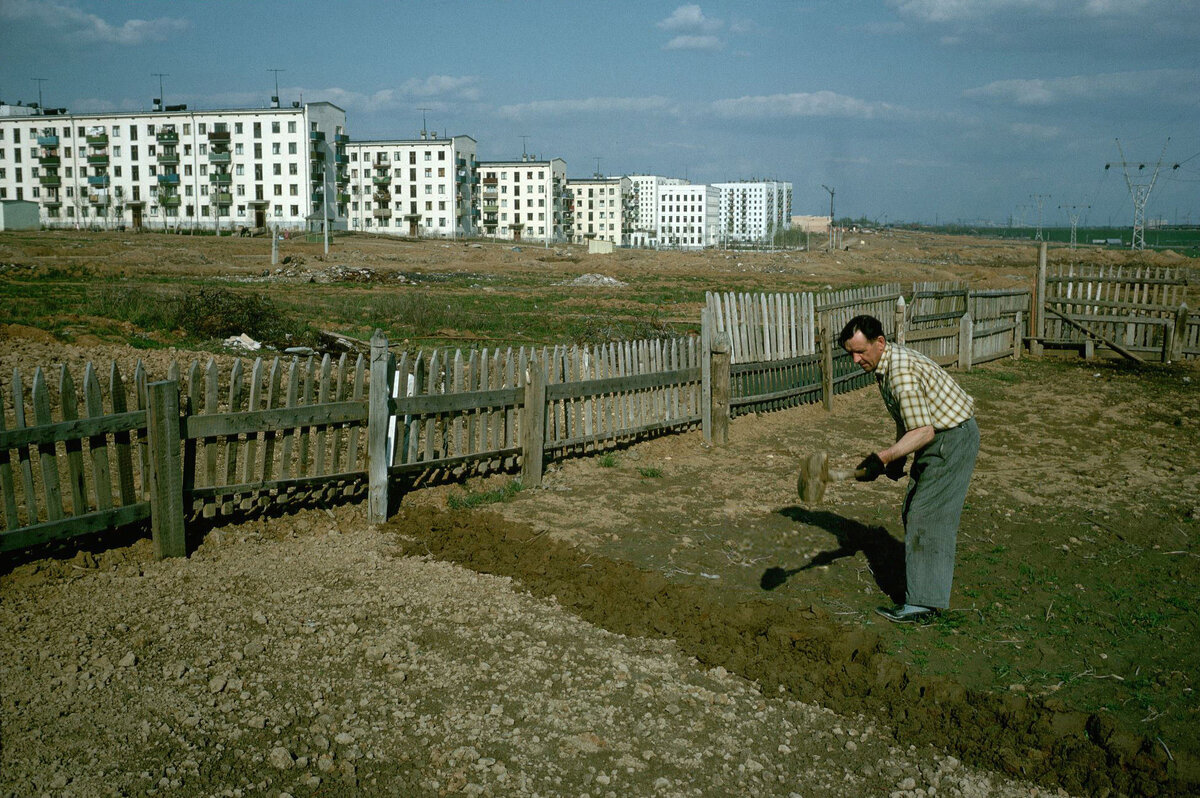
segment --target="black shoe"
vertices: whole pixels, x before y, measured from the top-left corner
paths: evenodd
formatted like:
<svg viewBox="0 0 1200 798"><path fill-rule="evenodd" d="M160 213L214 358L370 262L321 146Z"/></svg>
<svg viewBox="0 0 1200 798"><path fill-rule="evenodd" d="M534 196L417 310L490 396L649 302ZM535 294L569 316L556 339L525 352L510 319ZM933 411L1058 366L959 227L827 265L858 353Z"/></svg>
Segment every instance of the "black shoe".
<svg viewBox="0 0 1200 798"><path fill-rule="evenodd" d="M937 617L939 610L932 608L905 604L889 608L881 607L876 610L877 614L895 623L928 623Z"/></svg>

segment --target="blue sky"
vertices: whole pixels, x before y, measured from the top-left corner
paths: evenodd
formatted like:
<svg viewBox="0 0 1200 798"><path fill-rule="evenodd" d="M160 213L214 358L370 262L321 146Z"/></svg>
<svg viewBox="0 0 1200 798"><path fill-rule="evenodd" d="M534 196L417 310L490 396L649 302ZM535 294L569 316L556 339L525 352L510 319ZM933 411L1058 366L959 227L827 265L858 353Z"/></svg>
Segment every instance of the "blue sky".
<svg viewBox="0 0 1200 798"><path fill-rule="evenodd" d="M1195 0L835 0L699 3L494 1L337 2L0 0L0 100L36 101L40 84L45 104L78 112L147 109L163 77L165 102L203 109L264 106L274 90L276 68L282 102L327 100L345 108L352 138L413 138L426 117L430 130L475 137L482 160L514 158L523 152L567 160L569 176L649 172L711 182L755 177L793 182L795 213L828 212L828 185L835 190L836 213L890 221L1035 222L1040 199L1044 225L1064 226L1070 205L1090 224L1132 224L1133 203L1119 161L1147 164L1131 178L1146 184L1161 155L1165 165L1150 196L1147 217L1200 223L1200 3Z"/></svg>

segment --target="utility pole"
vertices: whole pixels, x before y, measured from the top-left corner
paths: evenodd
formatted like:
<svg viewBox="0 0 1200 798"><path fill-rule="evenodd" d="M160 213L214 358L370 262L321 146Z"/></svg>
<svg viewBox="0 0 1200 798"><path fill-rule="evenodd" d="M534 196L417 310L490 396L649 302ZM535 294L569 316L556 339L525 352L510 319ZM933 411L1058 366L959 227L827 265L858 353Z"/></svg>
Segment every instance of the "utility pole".
<svg viewBox="0 0 1200 798"><path fill-rule="evenodd" d="M43 104L42 91L42 84L48 80L47 78L34 77L30 79L38 83L38 113L43 116L45 112Z"/></svg>
<svg viewBox="0 0 1200 798"><path fill-rule="evenodd" d="M1145 208L1150 194L1155 184L1162 165L1162 160L1170 140L1169 136L1148 182L1138 183L1131 177L1130 168L1136 166L1136 172L1142 172L1146 167L1146 163L1129 162L1125 158L1119 139L1116 139L1121 162L1105 163L1105 171L1116 164L1122 167L1127 186L1134 203L1134 222L1131 249L1140 250L1145 249ZM1180 164L1176 163L1171 166L1173 170L1178 169Z"/></svg>
<svg viewBox="0 0 1200 798"><path fill-rule="evenodd" d="M835 189L822 184L822 188L828 192L830 196L830 217L829 240L828 248L831 253L834 249L834 201Z"/></svg>
<svg viewBox="0 0 1200 798"><path fill-rule="evenodd" d="M152 77L158 77L160 86L158 101L160 110L165 110L165 102L163 86L163 78L169 76L169 73L152 73Z"/></svg>
<svg viewBox="0 0 1200 798"><path fill-rule="evenodd" d="M1042 214L1044 201L1051 196L1047 194L1033 194L1029 197L1035 201L1037 209L1036 235L1034 240L1039 241L1043 240L1042 227L1042 222L1043 216Z"/></svg>
<svg viewBox="0 0 1200 798"><path fill-rule="evenodd" d="M1089 209L1091 205L1079 206L1072 205L1068 206L1059 206L1059 208L1067 211L1070 224L1070 250L1076 249L1077 239L1077 227L1080 216L1079 209Z"/></svg>

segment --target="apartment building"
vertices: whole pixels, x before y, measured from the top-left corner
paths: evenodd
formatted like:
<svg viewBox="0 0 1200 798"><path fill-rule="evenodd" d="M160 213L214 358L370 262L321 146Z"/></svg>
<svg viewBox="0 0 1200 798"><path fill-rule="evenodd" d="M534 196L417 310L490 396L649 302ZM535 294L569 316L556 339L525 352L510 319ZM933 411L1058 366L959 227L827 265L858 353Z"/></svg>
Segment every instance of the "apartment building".
<svg viewBox="0 0 1200 798"><path fill-rule="evenodd" d="M42 223L48 227L198 229L278 226L285 229L319 229L327 220L332 228L344 229L348 182L345 149L348 140L344 110L326 101L281 107L274 101L271 108L193 111L184 106L155 107L149 112L73 114L63 109L38 109L31 115L0 106L0 199L26 199L39 203Z"/></svg>
<svg viewBox="0 0 1200 798"><path fill-rule="evenodd" d="M635 199L636 217L630 233L630 245L637 247L653 247L658 245L658 228L657 224L660 188L667 186L687 185L687 181L683 179L644 174L629 176Z"/></svg>
<svg viewBox="0 0 1200 798"><path fill-rule="evenodd" d="M568 179L567 186L569 195L566 200L568 212L573 214L573 224L570 229L570 239L576 243L584 243L592 239L607 240L618 246L629 246L632 227L638 210L632 190L632 181L626 177L608 177L597 176L590 178Z"/></svg>
<svg viewBox="0 0 1200 798"><path fill-rule="evenodd" d="M659 198L656 221L658 233L657 246L661 248L696 249L712 246L718 242L720 191L713 186L694 184L670 184L659 186Z"/></svg>
<svg viewBox="0 0 1200 798"><path fill-rule="evenodd" d="M775 232L789 228L791 219L792 184L788 182L748 180L713 184L720 192L719 233L720 243L745 243L768 244L773 241Z"/></svg>
<svg viewBox="0 0 1200 798"><path fill-rule="evenodd" d="M417 140L352 141L346 148L349 159L349 203L347 209L350 229L398 235L455 237L475 235L477 228L474 204L477 169L475 139L465 135L439 138L436 133L424 133Z"/></svg>
<svg viewBox="0 0 1200 798"><path fill-rule="evenodd" d="M482 232L488 236L513 240L568 241L572 220L566 198L566 162L562 159L538 160L528 157L513 161L480 161L477 168L480 184L477 205Z"/></svg>

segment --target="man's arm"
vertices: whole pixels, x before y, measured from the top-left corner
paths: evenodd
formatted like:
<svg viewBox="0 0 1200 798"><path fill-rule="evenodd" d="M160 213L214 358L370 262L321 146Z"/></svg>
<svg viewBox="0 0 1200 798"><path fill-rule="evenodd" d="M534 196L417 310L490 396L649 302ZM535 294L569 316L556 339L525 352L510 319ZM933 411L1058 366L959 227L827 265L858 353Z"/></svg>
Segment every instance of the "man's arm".
<svg viewBox="0 0 1200 798"><path fill-rule="evenodd" d="M932 425L927 425L905 432L892 446L876 453L885 465L893 460L897 460L921 449L934 440L935 431Z"/></svg>

